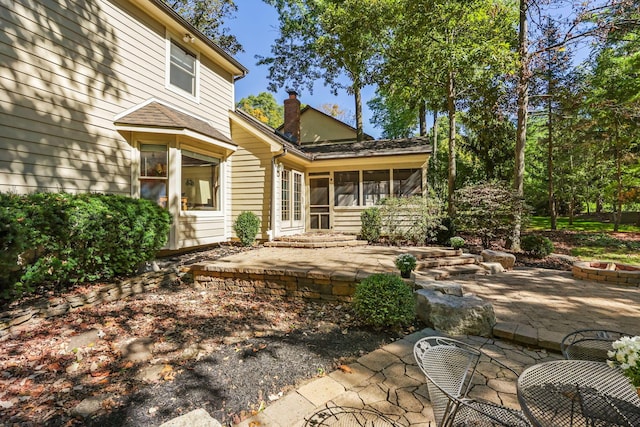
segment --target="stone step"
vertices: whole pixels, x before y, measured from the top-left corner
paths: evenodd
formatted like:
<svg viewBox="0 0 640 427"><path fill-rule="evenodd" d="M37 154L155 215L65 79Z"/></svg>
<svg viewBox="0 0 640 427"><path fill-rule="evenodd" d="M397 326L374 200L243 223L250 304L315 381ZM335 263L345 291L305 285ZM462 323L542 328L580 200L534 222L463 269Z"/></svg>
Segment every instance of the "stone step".
<svg viewBox="0 0 640 427"><path fill-rule="evenodd" d="M285 241L274 240L276 241L267 242L263 243L265 247L295 248L321 248L344 247L365 246L369 243L366 241L355 240L333 241L297 241L293 240Z"/></svg>
<svg viewBox="0 0 640 427"><path fill-rule="evenodd" d="M414 271L417 280L419 279L434 280L445 280L456 276L463 275L487 274L487 270L479 265L473 264L465 264L463 265L458 265L448 266L419 271Z"/></svg>
<svg viewBox="0 0 640 427"><path fill-rule="evenodd" d="M416 270L420 271L421 270L441 267L459 265L476 264L478 259L473 255L466 254L459 256L447 256L436 258L421 259L417 264Z"/></svg>
<svg viewBox="0 0 640 427"><path fill-rule="evenodd" d="M281 236L276 238L275 241L285 242L289 241L294 242L325 242L336 241L340 242L347 241L357 241L357 235L342 234L320 233L309 233L307 234L302 234L286 236Z"/></svg>

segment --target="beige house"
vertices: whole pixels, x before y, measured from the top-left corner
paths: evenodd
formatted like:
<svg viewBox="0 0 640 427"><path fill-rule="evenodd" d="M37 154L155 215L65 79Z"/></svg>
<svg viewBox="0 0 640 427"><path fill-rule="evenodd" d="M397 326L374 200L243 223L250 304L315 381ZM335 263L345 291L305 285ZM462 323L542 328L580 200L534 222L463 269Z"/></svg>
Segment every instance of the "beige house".
<svg viewBox="0 0 640 427"><path fill-rule="evenodd" d="M168 209L174 217L167 249L180 249L227 241L233 238L232 223L239 213L250 209L262 219L262 240L309 231L360 232L360 211L389 195L420 194L426 190L425 175L430 146L423 138L354 142L356 130L309 106L302 110L294 93L284 102L288 119L280 132L268 127L240 111L235 111L234 85L248 70L183 19L161 0L48 0L39 2L19 0L0 4L3 22L0 53L0 191L19 193L47 191L116 193L151 199Z"/></svg>
<svg viewBox="0 0 640 427"><path fill-rule="evenodd" d="M262 238L269 239L305 232L334 232L358 234L361 229L360 213L388 196L412 196L426 194L426 173L431 146L427 138L418 137L398 140L375 140L355 141L355 129L311 107L301 108L295 92L291 92L285 103L285 124L276 130L269 127L241 111L231 113L232 135L239 147L232 157L232 193L234 216L244 210L251 210L262 218ZM259 188L257 182L265 182L264 186Z"/></svg>
<svg viewBox="0 0 640 427"><path fill-rule="evenodd" d="M230 156L238 149L231 137L229 111L234 108L234 81L248 73L245 68L185 21L161 0L32 1L17 0L0 4L3 22L0 76L1 119L0 191L22 193L37 191L94 192L116 193L153 199L170 210L174 218L169 244L172 249L226 241L232 237Z"/></svg>

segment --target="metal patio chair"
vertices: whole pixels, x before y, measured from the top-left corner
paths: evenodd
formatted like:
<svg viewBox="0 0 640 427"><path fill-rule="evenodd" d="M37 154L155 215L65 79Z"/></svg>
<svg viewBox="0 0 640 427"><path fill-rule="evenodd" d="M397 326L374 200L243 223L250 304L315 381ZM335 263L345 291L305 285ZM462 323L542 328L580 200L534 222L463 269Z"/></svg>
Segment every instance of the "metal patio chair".
<svg viewBox="0 0 640 427"><path fill-rule="evenodd" d="M511 373L517 379L517 373L511 369L472 346L456 340L442 337L429 337L419 340L414 346L414 356L420 368L425 375L430 399L433 409L437 427L460 426L531 426L522 412L490 402L466 397L473 383L473 376L480 361L487 361Z"/></svg>
<svg viewBox="0 0 640 427"><path fill-rule="evenodd" d="M622 332L609 330L589 329L581 329L570 333L565 336L561 343L561 351L566 360L584 360L604 362L608 359L607 352L612 349L613 342L624 336L631 336Z"/></svg>

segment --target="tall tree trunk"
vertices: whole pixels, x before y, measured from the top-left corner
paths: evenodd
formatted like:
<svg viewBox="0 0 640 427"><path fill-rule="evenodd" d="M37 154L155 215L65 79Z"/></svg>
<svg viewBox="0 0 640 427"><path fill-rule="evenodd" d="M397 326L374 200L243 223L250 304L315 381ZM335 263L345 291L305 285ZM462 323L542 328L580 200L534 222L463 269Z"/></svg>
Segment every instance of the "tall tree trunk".
<svg viewBox="0 0 640 427"><path fill-rule="evenodd" d="M356 114L355 112L356 120L356 140L359 142L364 140L363 120L362 113L362 106L361 91L360 82L356 81L353 85L353 91L355 99L355 106Z"/></svg>
<svg viewBox="0 0 640 427"><path fill-rule="evenodd" d="M450 71L449 74L447 96L447 102L449 121L449 151L448 174L447 213L452 218L455 214L454 197L456 174L456 117L455 94L455 75L453 71Z"/></svg>
<svg viewBox="0 0 640 427"><path fill-rule="evenodd" d="M622 156L619 139L618 128L616 123L616 130L615 135L616 139L615 143L616 149L615 153L616 159L616 177L617 185L616 196L614 204L614 232L618 232L622 216Z"/></svg>
<svg viewBox="0 0 640 427"><path fill-rule="evenodd" d="M437 123L438 116L438 112L434 110L433 113L433 128L432 126L433 134L433 145L432 149L433 163L433 188L441 188L438 182L438 141L438 121Z"/></svg>
<svg viewBox="0 0 640 427"><path fill-rule="evenodd" d="M571 189L571 198L569 210L569 226L573 225L576 202L576 198L575 196L576 192L575 189L574 180L572 180ZM573 157L571 154L569 158L570 160L570 170L574 170ZM587 205L587 209L589 205L589 203L588 202Z"/></svg>
<svg viewBox="0 0 640 427"><path fill-rule="evenodd" d="M528 32L527 13L530 0L520 0L519 29L519 45L518 49L519 63L517 90L517 99L518 111L515 156L514 179L513 187L516 193L520 198L524 197L525 148L526 142L528 97L529 69L528 42ZM520 251L520 240L522 224L522 211L517 211L514 216L514 226L511 238L511 250L516 251Z"/></svg>
<svg viewBox="0 0 640 427"><path fill-rule="evenodd" d="M422 99L420 102L419 111L419 135L422 136L426 136L427 134L426 113L426 107L425 103Z"/></svg>
<svg viewBox="0 0 640 427"><path fill-rule="evenodd" d="M550 81L549 86L547 103L548 109L548 164L548 198L550 214L551 230L557 230L557 217L556 204L554 190L554 176L553 147L553 133L552 110L552 102L551 100L552 86Z"/></svg>

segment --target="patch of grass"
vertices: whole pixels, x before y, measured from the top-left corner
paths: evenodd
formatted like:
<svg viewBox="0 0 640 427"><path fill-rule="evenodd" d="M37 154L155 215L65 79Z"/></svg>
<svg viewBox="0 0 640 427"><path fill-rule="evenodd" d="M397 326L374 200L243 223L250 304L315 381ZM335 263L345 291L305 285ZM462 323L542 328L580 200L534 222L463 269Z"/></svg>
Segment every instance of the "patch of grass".
<svg viewBox="0 0 640 427"><path fill-rule="evenodd" d="M578 257L583 260L587 261L596 260L609 261L628 264L640 265L640 254L636 253L630 253L622 249L601 248L595 247L577 247L571 250L571 254Z"/></svg>
<svg viewBox="0 0 640 427"><path fill-rule="evenodd" d="M607 222L607 223L598 221L575 218L572 225L569 224L569 217L557 217L557 229L560 230L579 231L594 232L612 232L614 227L613 223ZM527 228L533 231L548 230L550 229L550 218L548 217L535 216L530 218L530 222ZM619 228L619 232L640 232L640 227L629 224L621 224Z"/></svg>

